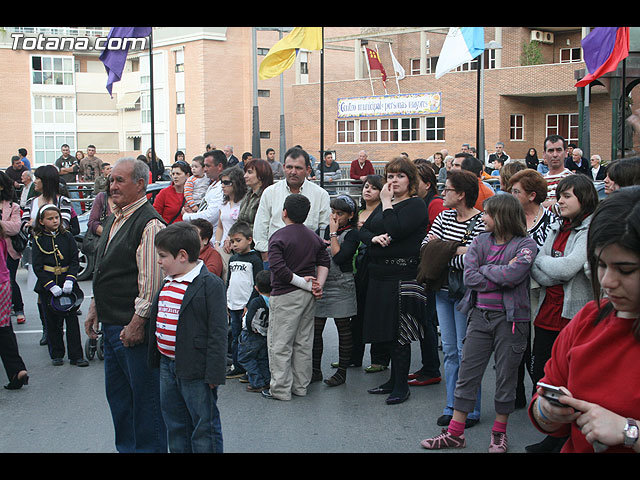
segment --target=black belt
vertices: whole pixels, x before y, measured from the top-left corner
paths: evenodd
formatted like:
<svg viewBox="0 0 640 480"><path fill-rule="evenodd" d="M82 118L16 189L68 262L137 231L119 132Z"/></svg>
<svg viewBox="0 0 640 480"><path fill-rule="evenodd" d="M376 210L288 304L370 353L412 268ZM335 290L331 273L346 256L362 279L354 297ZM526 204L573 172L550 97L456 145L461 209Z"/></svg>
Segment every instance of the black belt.
<svg viewBox="0 0 640 480"><path fill-rule="evenodd" d="M419 258L415 257L400 257L396 258L389 258L381 259L381 263L386 265L409 266L415 266L419 265Z"/></svg>

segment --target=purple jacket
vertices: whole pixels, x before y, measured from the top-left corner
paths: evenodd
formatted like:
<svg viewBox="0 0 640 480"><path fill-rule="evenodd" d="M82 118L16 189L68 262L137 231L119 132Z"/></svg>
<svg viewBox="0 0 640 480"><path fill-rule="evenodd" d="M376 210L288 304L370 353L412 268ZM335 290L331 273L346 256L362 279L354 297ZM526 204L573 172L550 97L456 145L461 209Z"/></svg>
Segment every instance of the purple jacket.
<svg viewBox="0 0 640 480"><path fill-rule="evenodd" d="M501 291L508 321L515 322L530 321L530 270L538 250L536 243L531 237L514 237L507 245L504 251L504 264L485 265L485 260L494 241L493 235L489 232L484 232L474 238L464 258L464 283L468 288L457 309L466 315L475 304L476 300L475 292ZM516 261L509 266L509 261L516 257Z"/></svg>

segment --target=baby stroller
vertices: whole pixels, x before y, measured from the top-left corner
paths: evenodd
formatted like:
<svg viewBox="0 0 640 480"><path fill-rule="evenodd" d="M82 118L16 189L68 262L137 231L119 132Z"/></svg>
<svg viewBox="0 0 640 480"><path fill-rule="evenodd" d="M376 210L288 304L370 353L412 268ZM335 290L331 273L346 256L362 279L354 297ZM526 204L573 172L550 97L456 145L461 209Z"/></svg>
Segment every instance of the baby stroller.
<svg viewBox="0 0 640 480"><path fill-rule="evenodd" d="M85 355L88 360L92 360L96 354L100 360L104 360L103 335L101 328L101 324L99 324L99 330L97 331L98 337L94 339L88 337L85 343Z"/></svg>

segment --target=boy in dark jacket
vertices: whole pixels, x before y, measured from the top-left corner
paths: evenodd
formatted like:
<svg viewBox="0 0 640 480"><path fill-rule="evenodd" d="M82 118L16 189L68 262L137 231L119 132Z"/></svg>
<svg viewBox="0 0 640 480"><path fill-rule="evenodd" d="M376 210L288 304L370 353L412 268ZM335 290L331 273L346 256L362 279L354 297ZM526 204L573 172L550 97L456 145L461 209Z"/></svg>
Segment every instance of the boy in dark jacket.
<svg viewBox="0 0 640 480"><path fill-rule="evenodd" d="M224 284L220 278L209 272L198 257L200 249L199 233L196 227L186 222L177 222L158 232L155 242L160 265L167 276L163 286L153 303L149 324L149 366L160 368L160 398L162 414L167 427L169 451L177 453L194 453L199 452L222 453L223 447L220 417L217 405L217 386L225 383L227 340L227 321ZM185 423L185 417L192 420Z"/></svg>
<svg viewBox="0 0 640 480"><path fill-rule="evenodd" d="M249 301L243 321L242 330L239 341L237 355L239 364L247 373L249 384L246 391L253 392L259 392L269 388L270 377L267 346L267 333L269 321L269 304L271 287L269 270L262 270L257 273L254 287L258 295Z"/></svg>

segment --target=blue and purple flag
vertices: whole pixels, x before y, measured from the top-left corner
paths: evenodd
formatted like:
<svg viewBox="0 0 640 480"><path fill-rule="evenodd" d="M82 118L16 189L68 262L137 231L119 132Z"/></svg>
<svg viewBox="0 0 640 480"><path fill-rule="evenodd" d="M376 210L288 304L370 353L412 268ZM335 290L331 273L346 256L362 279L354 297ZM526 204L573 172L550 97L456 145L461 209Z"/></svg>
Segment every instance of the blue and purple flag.
<svg viewBox="0 0 640 480"><path fill-rule="evenodd" d="M584 87L604 74L615 70L620 62L628 56L630 43L629 36L629 27L595 27L582 41L582 46L584 54L584 59L589 73L574 85L577 87Z"/></svg>
<svg viewBox="0 0 640 480"><path fill-rule="evenodd" d="M103 63L107 72L108 76L106 87L108 92L112 97L112 85L121 79L128 53L128 45L124 44L127 47L111 50L107 48L100 54L100 59ZM153 27L112 27L108 35L106 44L108 45L110 38L142 38L150 35Z"/></svg>

